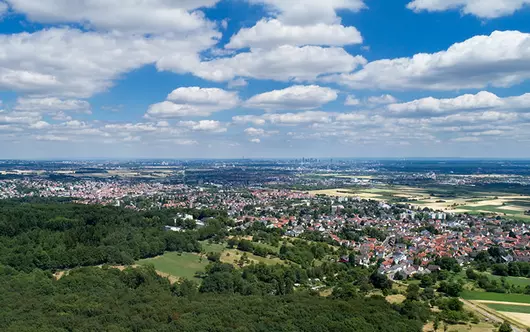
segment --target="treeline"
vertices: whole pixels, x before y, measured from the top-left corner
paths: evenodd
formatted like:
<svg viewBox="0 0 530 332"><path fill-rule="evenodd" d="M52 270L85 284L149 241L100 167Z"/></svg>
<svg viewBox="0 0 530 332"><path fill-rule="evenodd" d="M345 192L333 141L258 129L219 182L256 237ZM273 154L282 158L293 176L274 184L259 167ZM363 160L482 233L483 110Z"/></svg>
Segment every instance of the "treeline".
<svg viewBox="0 0 530 332"><path fill-rule="evenodd" d="M153 269L147 268L128 269L121 271L116 269L88 267L74 270L59 280L52 279L51 274L38 270L28 273L16 271L10 268L0 267L0 306L0 330L8 332L29 331L51 332L74 331L314 331L345 331L420 332L423 324L422 320L409 317L401 312L402 307L390 305L382 298L357 298L353 301L323 298L302 292L288 295L239 295L226 291L219 294L209 292L206 280L199 292L192 282L187 281L173 286L165 279L159 277ZM248 270L250 280L262 273L270 277L275 274L274 270L265 270L261 267L255 267L253 278ZM211 274L230 273L219 267L212 267Z"/></svg>
<svg viewBox="0 0 530 332"><path fill-rule="evenodd" d="M122 208L114 207L53 202L39 203L23 203L16 201L0 201L0 263L24 271L30 271L35 268L46 269L60 269L108 263L130 265L137 259L156 256L168 251L198 252L202 249L198 240L217 236L223 227L222 221L212 220L204 229L185 233L165 232L163 227L167 222L167 216L151 211L138 212Z"/></svg>

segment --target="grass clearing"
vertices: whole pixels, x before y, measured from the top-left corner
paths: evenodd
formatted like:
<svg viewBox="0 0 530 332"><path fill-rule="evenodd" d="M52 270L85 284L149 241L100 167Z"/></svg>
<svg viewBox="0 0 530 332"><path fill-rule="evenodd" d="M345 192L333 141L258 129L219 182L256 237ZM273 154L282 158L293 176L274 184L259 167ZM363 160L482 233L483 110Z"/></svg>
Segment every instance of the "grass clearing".
<svg viewBox="0 0 530 332"><path fill-rule="evenodd" d="M205 258L201 259L199 255L191 253L186 253L168 252L163 255L153 258L139 260L136 264L141 265L153 264L156 270L178 278L194 279L196 272L202 272L208 264L208 260Z"/></svg>
<svg viewBox="0 0 530 332"><path fill-rule="evenodd" d="M221 262L231 264L238 267L238 263L245 252L250 262L259 263L263 263L268 265L272 265L281 264L285 266L286 262L276 257L271 258L267 258L258 256L251 253L241 251L237 249L229 249L222 252L220 258Z"/></svg>
<svg viewBox="0 0 530 332"><path fill-rule="evenodd" d="M212 252L215 253L220 253L226 249L226 244L224 243L219 244L217 243L210 243L207 241L202 241L200 242L203 250L203 252L208 253Z"/></svg>
<svg viewBox="0 0 530 332"><path fill-rule="evenodd" d="M467 290L462 292L461 297L464 299L474 301L472 300L478 301L485 300L490 301L505 302L522 303L526 303L530 304L530 295L520 294L507 294L486 292L470 291Z"/></svg>
<svg viewBox="0 0 530 332"><path fill-rule="evenodd" d="M403 303L406 299L407 298L403 295L399 294L395 295L390 295L385 297L386 301L392 304L399 304Z"/></svg>

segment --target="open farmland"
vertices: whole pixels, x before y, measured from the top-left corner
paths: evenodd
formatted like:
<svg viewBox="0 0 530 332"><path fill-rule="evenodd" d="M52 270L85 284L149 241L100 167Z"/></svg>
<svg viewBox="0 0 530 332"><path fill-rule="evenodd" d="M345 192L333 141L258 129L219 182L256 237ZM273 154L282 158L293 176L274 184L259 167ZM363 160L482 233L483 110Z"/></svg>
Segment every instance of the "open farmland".
<svg viewBox="0 0 530 332"><path fill-rule="evenodd" d="M504 302L523 303L530 304L530 295L520 294L511 294L493 293L487 292L469 291L465 291L461 293L461 297L467 300L474 301L491 301Z"/></svg>
<svg viewBox="0 0 530 332"><path fill-rule="evenodd" d="M502 315L509 318L511 320L528 327L530 326L530 306L524 305L520 305L500 303L490 303L486 305L492 309L498 312Z"/></svg>
<svg viewBox="0 0 530 332"><path fill-rule="evenodd" d="M492 192L475 192L468 190L459 190L453 187L445 188L421 188L402 186L389 186L382 185L374 187L342 188L310 191L311 194L344 197L356 197L362 199L369 199L379 201L392 202L405 202L418 207L422 208L426 207L435 210L439 210L450 213L466 213L475 214L479 213L492 214L511 217L518 219L530 219L524 212L530 210L530 196Z"/></svg>
<svg viewBox="0 0 530 332"><path fill-rule="evenodd" d="M461 295L461 297L476 306L478 311L482 310L494 315L502 319L507 320L514 324L526 327L530 327L530 296L522 294L506 294L469 291L464 291Z"/></svg>

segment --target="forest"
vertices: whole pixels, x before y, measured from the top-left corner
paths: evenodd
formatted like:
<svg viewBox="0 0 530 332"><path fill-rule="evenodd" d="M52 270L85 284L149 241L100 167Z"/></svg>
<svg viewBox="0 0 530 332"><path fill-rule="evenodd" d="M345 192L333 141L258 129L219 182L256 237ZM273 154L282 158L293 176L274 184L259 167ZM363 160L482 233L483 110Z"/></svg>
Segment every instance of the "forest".
<svg viewBox="0 0 530 332"><path fill-rule="evenodd" d="M89 266L107 263L129 265L138 259L156 256L168 251L200 252L201 248L198 240L208 238L220 233L222 227L221 218L215 219L203 229L180 233L164 231L163 226L172 223L176 211L167 210L138 212L116 207L75 204L68 202L36 202L0 201L0 264L28 272L36 268L45 269L62 269L80 266Z"/></svg>
<svg viewBox="0 0 530 332"><path fill-rule="evenodd" d="M352 301L328 298L302 293L278 296L270 295L241 295L228 290L221 294L212 289L211 293L205 285L198 290L192 282L186 281L171 286L168 280L160 277L150 268L130 268L122 271L104 266L103 268L88 267L75 269L59 280L55 280L50 273L37 269L29 273L20 272L8 267L0 267L0 306L0 330L12 332L27 331L53 332L60 331L298 331L353 331L408 332L421 331L422 322L417 319L409 319L382 298L356 298Z"/></svg>

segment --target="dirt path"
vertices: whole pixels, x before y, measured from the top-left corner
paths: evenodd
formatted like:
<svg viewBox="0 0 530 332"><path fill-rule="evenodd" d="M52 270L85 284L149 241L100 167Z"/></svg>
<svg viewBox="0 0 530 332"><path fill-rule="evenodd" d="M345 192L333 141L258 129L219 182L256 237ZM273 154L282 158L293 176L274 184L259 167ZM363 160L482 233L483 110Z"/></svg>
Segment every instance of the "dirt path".
<svg viewBox="0 0 530 332"><path fill-rule="evenodd" d="M474 303L463 299L459 299L468 306L474 311L494 322L502 323L506 320L505 319L501 317L489 312L478 306ZM523 330L518 327L511 324L512 330L515 332L523 332Z"/></svg>

